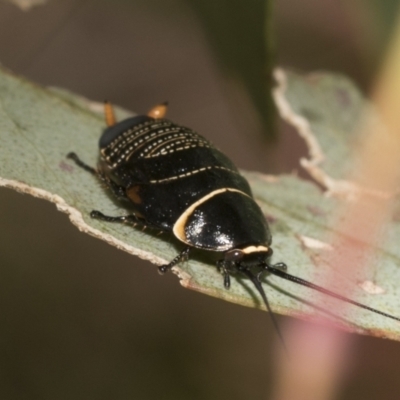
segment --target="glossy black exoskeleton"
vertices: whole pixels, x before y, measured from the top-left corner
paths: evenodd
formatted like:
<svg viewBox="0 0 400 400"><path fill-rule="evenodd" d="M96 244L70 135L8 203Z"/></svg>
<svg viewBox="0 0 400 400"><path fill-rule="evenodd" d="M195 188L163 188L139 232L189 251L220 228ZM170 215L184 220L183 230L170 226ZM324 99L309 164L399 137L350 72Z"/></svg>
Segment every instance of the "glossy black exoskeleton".
<svg viewBox="0 0 400 400"><path fill-rule="evenodd" d="M128 201L135 211L132 215L116 217L106 216L98 211L92 211L91 217L107 221L143 225L172 234L186 246L169 264L158 268L164 273L187 257L191 248L195 248L222 253L223 257L216 264L224 278L224 286L230 288L230 274L240 273L250 278L262 297L267 309L271 311L268 301L259 278L265 271L363 308L396 320L400 319L391 315L371 308L287 273L285 263L270 265L270 258L272 254L270 230L261 210L254 200L248 183L230 160L207 140L192 130L163 118L166 111L166 104L157 106L146 115L137 116L116 123L110 103L106 103L106 119L108 126L99 140L100 160L96 170L81 161L74 152L68 155L80 166L99 177L119 199Z"/></svg>

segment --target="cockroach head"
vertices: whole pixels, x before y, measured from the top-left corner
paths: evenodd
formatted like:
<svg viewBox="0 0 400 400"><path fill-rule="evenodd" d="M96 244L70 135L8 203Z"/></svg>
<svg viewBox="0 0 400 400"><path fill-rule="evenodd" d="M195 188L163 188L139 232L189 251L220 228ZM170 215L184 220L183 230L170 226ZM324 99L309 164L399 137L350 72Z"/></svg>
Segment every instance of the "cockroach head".
<svg viewBox="0 0 400 400"><path fill-rule="evenodd" d="M255 266L259 266L264 264L268 261L272 254L272 250L270 247L259 245L244 246L246 247L232 249L225 252L224 257L224 263L226 267L241 267L246 268Z"/></svg>

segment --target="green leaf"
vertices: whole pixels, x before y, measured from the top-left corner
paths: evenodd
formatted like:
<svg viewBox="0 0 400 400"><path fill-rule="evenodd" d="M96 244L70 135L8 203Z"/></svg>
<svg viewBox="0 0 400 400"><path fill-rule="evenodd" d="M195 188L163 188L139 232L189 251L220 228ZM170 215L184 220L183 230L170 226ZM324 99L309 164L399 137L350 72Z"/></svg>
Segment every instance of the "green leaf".
<svg viewBox="0 0 400 400"><path fill-rule="evenodd" d="M80 229L128 252L158 264L170 261L181 247L170 235L159 236L149 231L143 232L124 225L107 223L90 219L89 214L93 208L110 215L123 215L127 211L106 192L94 177L76 166L65 157L68 152L76 151L83 160L92 165L96 164L98 153L97 142L104 125L100 106L64 91L42 88L4 70L0 70L0 184L54 202L60 210L69 214L70 219ZM327 197L317 185L294 176L267 176L255 173L243 173L250 181L255 196L270 224L274 239L274 262L283 261L288 264L290 273L318 283L318 278L323 277L327 267L318 265L315 260L330 247L322 241L330 231L331 215L339 200L334 197ZM335 173L335 168L329 168L331 154L343 158L349 131L364 101L354 86L347 80L333 75L325 74L310 79L278 71L279 85L275 93L278 107L288 121L299 121L295 116L309 119L308 133L325 153L326 171L321 170L328 176ZM349 287L357 300L387 313L400 314L400 295L397 283L400 279L398 240L399 236L399 224L395 220L389 228L389 239L377 249L375 267L352 280L339 276L340 285L328 289L346 292ZM240 277L234 278L230 290L223 289L222 278L213 264L212 253L195 252L193 259L174 268L183 286L242 305L263 308L260 297L248 280ZM305 317L320 313L324 305L314 306L321 297L311 290L282 280L278 277L268 277L263 284L273 309L280 313ZM348 330L396 339L400 339L400 323L354 307L348 307L337 317ZM372 290L361 285L369 281L373 288L383 288L384 294L371 294ZM352 100L345 113L341 114L343 98ZM322 98L330 105L326 108L321 105ZM328 131L334 140L324 139ZM119 118L128 115L119 109ZM344 161L337 158L336 163L340 164Z"/></svg>

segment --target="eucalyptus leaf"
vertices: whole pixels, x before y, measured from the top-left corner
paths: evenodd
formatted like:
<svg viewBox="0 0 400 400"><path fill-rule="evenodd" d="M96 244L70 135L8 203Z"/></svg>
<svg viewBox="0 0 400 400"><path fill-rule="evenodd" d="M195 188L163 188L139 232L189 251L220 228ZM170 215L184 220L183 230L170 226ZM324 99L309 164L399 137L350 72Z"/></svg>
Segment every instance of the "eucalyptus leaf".
<svg viewBox="0 0 400 400"><path fill-rule="evenodd" d="M66 152L76 151L83 161L96 166L98 155L97 143L104 124L100 106L65 91L43 88L1 69L0 74L0 185L8 187L53 201L61 211L66 212L78 228L128 252L158 264L170 261L182 246L170 235L157 236L157 232L141 231L125 225L107 223L90 219L89 214L93 208L110 215L123 215L127 211L106 192L96 179L66 158ZM316 248L307 244L310 239L323 244L323 239L330 231L332 213L339 200L325 196L318 186L294 176L267 176L255 173L243 173L249 180L255 197L269 222L273 234L274 260L288 263L290 273L314 281L324 275L324 268L314 261L322 252L330 251L328 246ZM341 276L339 287L328 288L337 291L350 287L357 301L398 316L400 308L400 294L396 282L400 282L399 253L395 245L399 227L396 221L389 228L389 241L376 249L376 267L351 280ZM234 277L230 290L224 289L221 276L215 268L213 254L197 251L192 259L174 268L183 286L242 305L264 308L258 294L249 281L240 276ZM318 126L334 124L330 134L351 128L363 102L362 96L357 96L351 104L355 111L348 110L345 121L338 121L337 108L320 110L320 91L336 91L335 82L342 88L342 78L327 74L324 79L330 82L329 87L322 90L318 82L310 86L299 75L289 74L287 83L291 101L300 109L306 109L308 115L318 115ZM300 315L304 318L326 312L318 302L319 296L309 289L284 281L278 277L268 277L262 282L274 311L290 315ZM354 307L349 307L336 317L347 330L396 339L400 339L400 323ZM367 281L384 290L384 293L373 295L359 284ZM331 143L345 149L347 135L340 134ZM300 104L304 94L304 84L309 92L304 107ZM343 160L337 158L336 163L340 164ZM127 114L120 110L120 117ZM313 96L317 104L311 104Z"/></svg>
<svg viewBox="0 0 400 400"><path fill-rule="evenodd" d="M361 131L356 129L363 111L364 103L363 95L353 82L348 78L338 74L314 73L307 76L302 76L292 72L286 72L287 78L290 83L286 92L286 97L295 115L303 117L308 123L313 136L317 139L320 148L323 153L323 158L320 162L322 169L334 179L344 179L353 168L352 155L353 148L362 138L360 138Z"/></svg>

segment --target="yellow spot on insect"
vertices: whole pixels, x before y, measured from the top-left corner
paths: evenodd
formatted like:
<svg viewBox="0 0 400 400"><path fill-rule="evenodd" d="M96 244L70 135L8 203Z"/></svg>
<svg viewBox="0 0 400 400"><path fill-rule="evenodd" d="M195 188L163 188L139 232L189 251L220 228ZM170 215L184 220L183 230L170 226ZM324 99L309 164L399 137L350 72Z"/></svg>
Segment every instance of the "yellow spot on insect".
<svg viewBox="0 0 400 400"><path fill-rule="evenodd" d="M151 108L147 114L147 116L156 119L164 118L165 114L166 116L167 108L167 102L166 102Z"/></svg>
<svg viewBox="0 0 400 400"><path fill-rule="evenodd" d="M261 252L267 252L269 251L269 247L260 245L261 246L249 246L245 248L241 249L242 252L246 254L256 253Z"/></svg>
<svg viewBox="0 0 400 400"><path fill-rule="evenodd" d="M110 127L116 124L116 120L112 104L108 101L106 100L104 103L104 110L105 120L108 127Z"/></svg>
<svg viewBox="0 0 400 400"><path fill-rule="evenodd" d="M142 199L139 194L140 188L140 186L134 186L128 189L127 190L127 195L132 202L136 204L140 204L142 203Z"/></svg>

